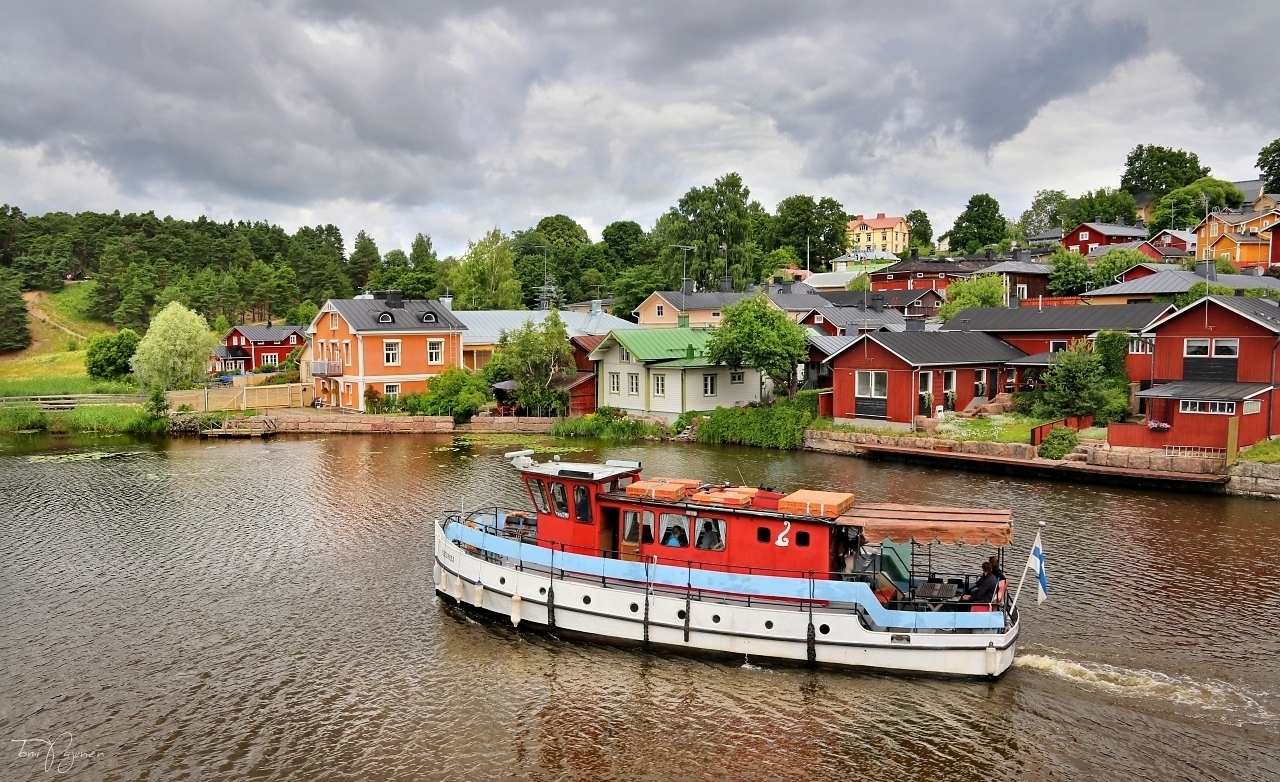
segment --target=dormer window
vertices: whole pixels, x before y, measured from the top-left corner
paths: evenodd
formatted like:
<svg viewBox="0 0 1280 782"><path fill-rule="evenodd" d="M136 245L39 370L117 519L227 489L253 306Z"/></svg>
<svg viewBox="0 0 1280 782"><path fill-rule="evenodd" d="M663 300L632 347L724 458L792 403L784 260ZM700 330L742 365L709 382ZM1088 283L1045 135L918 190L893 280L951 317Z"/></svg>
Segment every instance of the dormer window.
<svg viewBox="0 0 1280 782"><path fill-rule="evenodd" d="M437 323L437 317L435 313L429 311L423 313L422 320L425 323Z"/></svg>
<svg viewBox="0 0 1280 782"><path fill-rule="evenodd" d="M297 345L297 334L291 334L289 340L289 345Z"/></svg>
<svg viewBox="0 0 1280 782"><path fill-rule="evenodd" d="M393 323L393 317L391 313L387 312L381 312L378 317L378 323Z"/></svg>

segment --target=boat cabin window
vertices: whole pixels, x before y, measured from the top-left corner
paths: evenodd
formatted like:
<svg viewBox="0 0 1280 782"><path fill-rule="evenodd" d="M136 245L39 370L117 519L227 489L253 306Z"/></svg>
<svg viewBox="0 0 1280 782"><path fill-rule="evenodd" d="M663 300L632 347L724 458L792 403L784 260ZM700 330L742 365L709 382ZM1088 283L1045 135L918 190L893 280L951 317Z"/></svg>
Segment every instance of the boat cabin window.
<svg viewBox="0 0 1280 782"><path fill-rule="evenodd" d="M686 516L678 514L663 513L660 517L660 535L661 545L673 547L687 547L689 543Z"/></svg>
<svg viewBox="0 0 1280 782"><path fill-rule="evenodd" d="M698 519L697 525L698 529L695 546L699 549L713 551L723 551L725 547L725 521L721 519L704 519Z"/></svg>
<svg viewBox="0 0 1280 782"><path fill-rule="evenodd" d="M623 511L624 525L624 542L652 544L654 540L653 531L654 514L650 511L643 511L643 526L641 522L641 513L637 511Z"/></svg>
<svg viewBox="0 0 1280 782"><path fill-rule="evenodd" d="M810 545L810 533L806 531L798 531L795 538L795 542L798 547L806 547Z"/></svg>
<svg viewBox="0 0 1280 782"><path fill-rule="evenodd" d="M616 485L619 490L623 489L627 486L634 482L634 476L627 475L619 478Z"/></svg>
<svg viewBox="0 0 1280 782"><path fill-rule="evenodd" d="M551 485L551 496L554 507L554 511L556 515L564 518L569 518L568 507L565 485L554 481Z"/></svg>
<svg viewBox="0 0 1280 782"><path fill-rule="evenodd" d="M549 508L545 485L540 479L529 479L529 484L535 505L540 513L549 513Z"/></svg>
<svg viewBox="0 0 1280 782"><path fill-rule="evenodd" d="M576 485L573 489L575 513L576 520L580 522L589 523L592 521L591 514L590 493L588 487L583 485Z"/></svg>
<svg viewBox="0 0 1280 782"><path fill-rule="evenodd" d="M643 538L642 542L646 544L651 544L655 541L654 532L654 523L655 519L653 511L643 511Z"/></svg>
<svg viewBox="0 0 1280 782"><path fill-rule="evenodd" d="M769 543L772 539L772 533L768 527L761 526L757 528L757 541L763 543Z"/></svg>

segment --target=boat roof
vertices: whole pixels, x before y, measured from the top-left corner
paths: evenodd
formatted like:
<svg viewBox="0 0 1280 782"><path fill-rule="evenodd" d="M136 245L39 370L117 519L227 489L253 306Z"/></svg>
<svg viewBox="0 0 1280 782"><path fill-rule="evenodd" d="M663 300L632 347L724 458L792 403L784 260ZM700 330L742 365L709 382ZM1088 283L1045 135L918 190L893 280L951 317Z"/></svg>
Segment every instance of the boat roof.
<svg viewBox="0 0 1280 782"><path fill-rule="evenodd" d="M640 464L634 462L611 464L605 464L549 461L549 462L520 467L522 473L552 477L560 477L581 480L602 481L635 473L641 469Z"/></svg>
<svg viewBox="0 0 1280 782"><path fill-rule="evenodd" d="M966 508L909 505L889 503L871 503L856 506L835 520L835 524L861 527L863 536L871 543L880 543L887 539L897 543L915 542L921 544L939 543L976 545L986 543L999 547L1007 546L1013 537L1012 512L1006 509Z"/></svg>

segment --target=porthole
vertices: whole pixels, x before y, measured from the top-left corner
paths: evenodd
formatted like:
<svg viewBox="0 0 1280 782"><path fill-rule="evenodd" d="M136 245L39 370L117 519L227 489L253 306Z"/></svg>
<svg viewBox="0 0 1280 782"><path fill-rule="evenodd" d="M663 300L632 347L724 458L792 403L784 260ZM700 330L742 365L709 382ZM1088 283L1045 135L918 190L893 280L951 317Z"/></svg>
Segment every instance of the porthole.
<svg viewBox="0 0 1280 782"><path fill-rule="evenodd" d="M774 624L771 620L767 620L765 623L765 628L770 630L774 628Z"/></svg>
<svg viewBox="0 0 1280 782"><path fill-rule="evenodd" d="M582 599L583 604L588 605L591 603L591 599L589 595L584 595Z"/></svg>
<svg viewBox="0 0 1280 782"><path fill-rule="evenodd" d="M631 612L635 613L639 611L639 607L637 603L632 603L631 602L630 607Z"/></svg>
<svg viewBox="0 0 1280 782"><path fill-rule="evenodd" d="M539 594L542 595L546 595L547 591L545 587L539 589Z"/></svg>
<svg viewBox="0 0 1280 782"><path fill-rule="evenodd" d="M717 615L713 615L712 620L715 624L720 622L720 617L717 613Z"/></svg>
<svg viewBox="0 0 1280 782"><path fill-rule="evenodd" d="M677 613L677 617L682 620L686 618L686 612L683 610L679 610Z"/></svg>
<svg viewBox="0 0 1280 782"><path fill-rule="evenodd" d="M824 635L829 634L830 630L829 626L826 624L822 624L819 628L819 632Z"/></svg>
<svg viewBox="0 0 1280 782"><path fill-rule="evenodd" d="M506 582L505 577L500 577L500 585L505 585Z"/></svg>

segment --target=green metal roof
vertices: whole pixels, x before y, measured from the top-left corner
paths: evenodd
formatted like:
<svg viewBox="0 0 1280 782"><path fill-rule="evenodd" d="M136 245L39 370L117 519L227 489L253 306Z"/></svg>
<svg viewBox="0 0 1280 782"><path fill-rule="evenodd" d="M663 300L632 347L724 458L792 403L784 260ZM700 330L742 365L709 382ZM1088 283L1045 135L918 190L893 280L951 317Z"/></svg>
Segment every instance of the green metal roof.
<svg viewBox="0 0 1280 782"><path fill-rule="evenodd" d="M706 344L711 332L707 329L682 327L678 328L645 328L613 331L609 336L622 344L638 360L648 362L689 358L688 353L691 345L695 359L704 359L706 352Z"/></svg>

